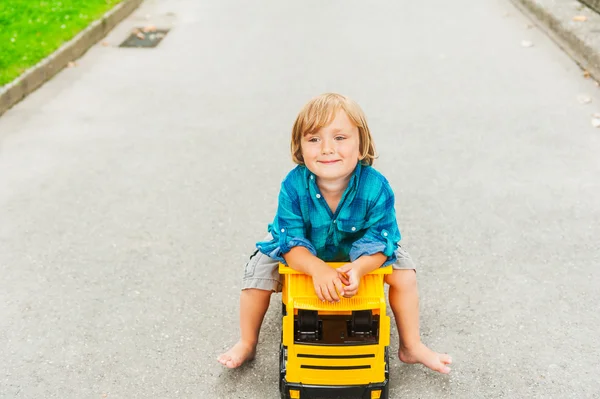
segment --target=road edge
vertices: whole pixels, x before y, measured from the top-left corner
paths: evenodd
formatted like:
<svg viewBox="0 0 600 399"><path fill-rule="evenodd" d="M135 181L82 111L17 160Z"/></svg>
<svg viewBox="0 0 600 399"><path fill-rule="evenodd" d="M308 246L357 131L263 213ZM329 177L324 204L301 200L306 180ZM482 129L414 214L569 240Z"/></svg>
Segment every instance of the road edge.
<svg viewBox="0 0 600 399"><path fill-rule="evenodd" d="M510 0L514 5L526 15L570 56L576 62L593 77L596 81L600 81L600 39L598 33L600 29L600 15L585 5L572 2L566 2L543 0ZM586 21L574 21L575 16L584 16Z"/></svg>
<svg viewBox="0 0 600 399"><path fill-rule="evenodd" d="M5 112L41 86L64 68L71 62L79 58L90 48L100 40L119 23L128 16L141 4L144 0L124 0L107 12L99 19L94 21L86 28L47 57L35 65L11 82L0 88L0 116Z"/></svg>

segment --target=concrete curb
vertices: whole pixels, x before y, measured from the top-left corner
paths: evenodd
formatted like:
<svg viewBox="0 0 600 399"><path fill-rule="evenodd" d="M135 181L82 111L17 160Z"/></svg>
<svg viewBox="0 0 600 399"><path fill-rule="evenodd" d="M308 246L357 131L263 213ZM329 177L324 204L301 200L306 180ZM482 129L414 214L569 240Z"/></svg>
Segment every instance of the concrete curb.
<svg viewBox="0 0 600 399"><path fill-rule="evenodd" d="M600 24L600 15L583 4L570 0L511 0L517 7L527 15L561 47L572 58L596 80L600 82ZM585 16L587 21L579 22L574 20L574 16Z"/></svg>
<svg viewBox="0 0 600 399"><path fill-rule="evenodd" d="M593 9L597 12L600 13L600 0L580 0L581 2L585 4L589 7Z"/></svg>
<svg viewBox="0 0 600 399"><path fill-rule="evenodd" d="M89 26L46 58L25 72L13 81L0 88L0 116L6 111L54 76L72 61L80 57L92 46L105 36L112 29L138 7L144 0L123 0L100 19L92 22Z"/></svg>

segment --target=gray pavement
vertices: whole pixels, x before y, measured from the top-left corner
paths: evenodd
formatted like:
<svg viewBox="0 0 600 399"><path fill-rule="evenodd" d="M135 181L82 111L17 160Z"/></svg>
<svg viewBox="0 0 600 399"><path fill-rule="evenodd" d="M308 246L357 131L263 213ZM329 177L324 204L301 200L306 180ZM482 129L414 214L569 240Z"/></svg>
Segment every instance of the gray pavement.
<svg viewBox="0 0 600 399"><path fill-rule="evenodd" d="M402 2L246 2L148 1L108 36L109 46L96 45L73 68L67 69L0 118L0 398L276 398L280 306L272 306L267 316L256 361L236 371L225 370L215 358L237 339L238 297L243 263L274 214L279 183L292 165L288 153L289 129L298 110L308 98L325 91L338 91L356 98L366 111L380 155L376 165L395 187L403 242L419 263L423 341L455 358L452 375L443 376L393 360L391 366L391 398L600 398L599 306L600 302L600 130L591 127L591 114L600 111L600 93L592 81L583 79L580 69L506 0ZM117 48L130 29L150 22L174 28L155 50ZM579 104L577 95L590 96L590 104ZM521 47L522 40L532 41L534 47Z"/></svg>

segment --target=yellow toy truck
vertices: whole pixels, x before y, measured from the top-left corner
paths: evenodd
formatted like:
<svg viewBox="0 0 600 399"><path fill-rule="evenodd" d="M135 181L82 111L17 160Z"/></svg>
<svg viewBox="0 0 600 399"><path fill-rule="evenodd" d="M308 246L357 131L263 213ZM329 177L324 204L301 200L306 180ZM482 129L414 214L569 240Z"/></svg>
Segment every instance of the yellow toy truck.
<svg viewBox="0 0 600 399"><path fill-rule="evenodd" d="M280 391L282 399L339 398L388 399L390 319L387 315L383 281L384 275L392 272L391 266L380 268L364 276L361 281L357 295L351 298L343 298L337 303L321 302L316 295L311 277L281 264L278 271L285 277L282 295L283 308L282 337L280 352ZM341 267L344 263L328 263L333 268Z"/></svg>

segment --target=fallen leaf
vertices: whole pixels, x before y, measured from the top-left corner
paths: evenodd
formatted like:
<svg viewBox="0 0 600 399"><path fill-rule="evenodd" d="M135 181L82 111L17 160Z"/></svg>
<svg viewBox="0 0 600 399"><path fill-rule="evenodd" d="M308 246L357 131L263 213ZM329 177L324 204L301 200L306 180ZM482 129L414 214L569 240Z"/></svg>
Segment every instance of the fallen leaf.
<svg viewBox="0 0 600 399"><path fill-rule="evenodd" d="M70 61L72 62L70 62L66 65L70 68L72 68L77 66L76 62Z"/></svg>
<svg viewBox="0 0 600 399"><path fill-rule="evenodd" d="M101 45L106 47L110 45L107 41L103 41L102 43L101 41Z"/></svg>
<svg viewBox="0 0 600 399"><path fill-rule="evenodd" d="M573 17L573 21L579 22L583 22L587 21L587 17L583 15L580 15Z"/></svg>
<svg viewBox="0 0 600 399"><path fill-rule="evenodd" d="M588 79L588 77L589 79L591 75L590 75L589 71L585 70L584 70L583 74L584 78Z"/></svg>
<svg viewBox="0 0 600 399"><path fill-rule="evenodd" d="M597 128L600 127L600 118L593 118L591 122L593 127Z"/></svg>
<svg viewBox="0 0 600 399"><path fill-rule="evenodd" d="M145 35L141 32L139 32L135 35L139 38L137 39L143 40L145 39Z"/></svg>
<svg viewBox="0 0 600 399"><path fill-rule="evenodd" d="M532 45L534 44L530 41L524 40L521 42L522 47L526 47L526 48L534 46Z"/></svg>
<svg viewBox="0 0 600 399"><path fill-rule="evenodd" d="M590 97L586 95L578 95L577 98L578 102L582 104L587 104L591 102L592 101L591 97Z"/></svg>
<svg viewBox="0 0 600 399"><path fill-rule="evenodd" d="M157 30L156 26L152 25L148 25L143 28L143 32L147 33L150 32L155 32Z"/></svg>

